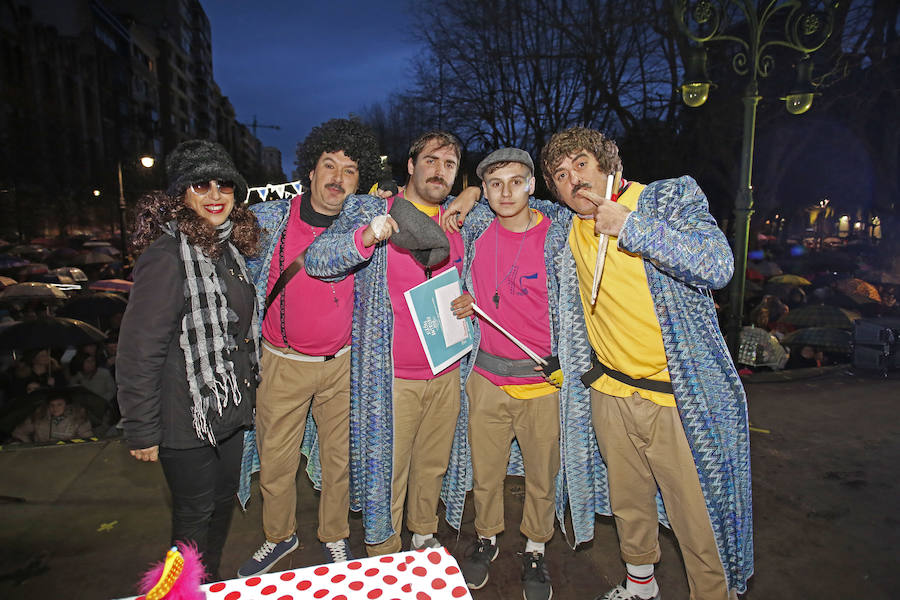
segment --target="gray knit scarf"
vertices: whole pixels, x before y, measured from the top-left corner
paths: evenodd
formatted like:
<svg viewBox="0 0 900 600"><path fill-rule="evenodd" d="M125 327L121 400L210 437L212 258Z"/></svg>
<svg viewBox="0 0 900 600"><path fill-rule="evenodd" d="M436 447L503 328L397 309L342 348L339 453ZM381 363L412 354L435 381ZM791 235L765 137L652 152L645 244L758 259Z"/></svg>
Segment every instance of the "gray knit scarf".
<svg viewBox="0 0 900 600"><path fill-rule="evenodd" d="M191 411L195 431L199 439L205 439L215 447L216 441L211 420L221 420L224 412L238 406L242 399L232 362L226 359L223 352L237 349L234 337L228 333L228 322L237 322L238 316L227 304L225 293L225 283L217 276L214 262L179 232L176 221L171 221L162 229L180 241L180 254L185 271L185 295L188 300L188 310L182 320L179 344L185 356L186 374L193 403ZM243 257L229 239L233 225L229 219L217 228L220 241L225 242L246 281L250 281ZM252 314L249 351L253 371L258 373L259 349L257 342L260 334L258 312L254 307Z"/></svg>

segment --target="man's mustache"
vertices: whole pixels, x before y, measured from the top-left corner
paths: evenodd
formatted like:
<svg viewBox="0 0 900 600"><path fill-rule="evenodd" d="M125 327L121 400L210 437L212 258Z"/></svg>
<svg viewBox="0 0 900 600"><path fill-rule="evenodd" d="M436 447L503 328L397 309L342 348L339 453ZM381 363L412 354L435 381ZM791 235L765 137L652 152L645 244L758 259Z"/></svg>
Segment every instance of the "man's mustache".
<svg viewBox="0 0 900 600"><path fill-rule="evenodd" d="M586 182L582 182L573 187L572 195L574 196L582 189L591 189L592 185L590 183Z"/></svg>
<svg viewBox="0 0 900 600"><path fill-rule="evenodd" d="M326 184L326 188L332 189L341 193L345 193L344 189L341 185L337 184Z"/></svg>
<svg viewBox="0 0 900 600"><path fill-rule="evenodd" d="M431 178L427 179L427 183L437 183L446 186L448 185L444 179L440 177L436 176Z"/></svg>

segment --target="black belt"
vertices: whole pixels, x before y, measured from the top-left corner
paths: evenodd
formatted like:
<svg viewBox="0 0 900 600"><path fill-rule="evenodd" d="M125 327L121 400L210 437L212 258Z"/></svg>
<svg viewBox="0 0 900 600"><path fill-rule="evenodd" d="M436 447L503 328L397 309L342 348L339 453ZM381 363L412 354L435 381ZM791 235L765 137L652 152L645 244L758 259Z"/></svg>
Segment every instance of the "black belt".
<svg viewBox="0 0 900 600"><path fill-rule="evenodd" d="M592 365L591 369L582 375L581 379L586 388L590 388L592 384L604 374L619 382L641 389L663 393L674 394L673 388L671 382L659 381L655 381L647 379L634 379L625 374L604 365L597 360L596 356L592 356Z"/></svg>
<svg viewBox="0 0 900 600"><path fill-rule="evenodd" d="M532 377L541 376L540 372L534 370L536 363L530 359L520 359L522 360L509 359L491 354L483 350L479 350L474 364L487 371L498 376L519 378L524 377Z"/></svg>

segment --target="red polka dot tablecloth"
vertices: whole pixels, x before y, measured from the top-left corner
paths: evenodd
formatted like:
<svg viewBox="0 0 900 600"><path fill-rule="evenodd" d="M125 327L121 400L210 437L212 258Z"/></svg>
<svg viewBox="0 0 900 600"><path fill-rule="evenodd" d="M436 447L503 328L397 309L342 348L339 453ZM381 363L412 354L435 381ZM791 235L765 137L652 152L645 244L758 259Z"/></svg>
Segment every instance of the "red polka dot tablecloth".
<svg viewBox="0 0 900 600"><path fill-rule="evenodd" d="M349 561L268 574L244 579L235 579L203 585L207 600L440 600L472 599L455 560L445 548L438 548ZM142 595L134 600L144 600Z"/></svg>

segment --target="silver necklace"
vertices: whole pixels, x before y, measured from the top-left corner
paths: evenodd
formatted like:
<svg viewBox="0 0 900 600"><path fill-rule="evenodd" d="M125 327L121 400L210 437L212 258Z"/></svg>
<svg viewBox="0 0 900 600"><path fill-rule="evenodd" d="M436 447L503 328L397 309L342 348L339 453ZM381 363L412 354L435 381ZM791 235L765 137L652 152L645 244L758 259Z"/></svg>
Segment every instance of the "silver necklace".
<svg viewBox="0 0 900 600"><path fill-rule="evenodd" d="M492 300L496 308L499 309L500 298L499 293L499 287L511 274L515 268L525 241L527 231L530 229L534 214L529 208L529 221L522 235L517 252L509 269L502 279L498 280L499 272L499 229L501 226L498 220L495 226L495 291L492 297Z"/></svg>

